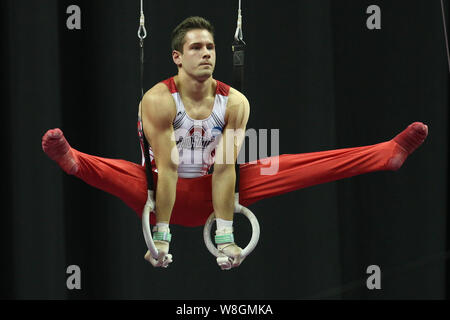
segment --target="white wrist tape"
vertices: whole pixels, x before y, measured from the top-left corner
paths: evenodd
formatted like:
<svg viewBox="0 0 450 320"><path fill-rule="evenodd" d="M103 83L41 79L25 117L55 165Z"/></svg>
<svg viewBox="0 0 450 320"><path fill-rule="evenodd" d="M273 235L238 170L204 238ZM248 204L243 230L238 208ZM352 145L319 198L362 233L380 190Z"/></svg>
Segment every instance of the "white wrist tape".
<svg viewBox="0 0 450 320"><path fill-rule="evenodd" d="M216 224L217 230L221 231L225 229L228 229L233 227L233 220L226 220L219 218L216 219Z"/></svg>

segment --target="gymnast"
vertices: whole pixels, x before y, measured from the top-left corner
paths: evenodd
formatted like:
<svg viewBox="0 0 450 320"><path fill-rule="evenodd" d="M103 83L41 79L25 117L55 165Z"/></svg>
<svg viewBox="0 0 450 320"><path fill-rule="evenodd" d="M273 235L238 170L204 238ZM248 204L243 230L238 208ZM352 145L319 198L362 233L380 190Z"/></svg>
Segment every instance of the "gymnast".
<svg viewBox="0 0 450 320"><path fill-rule="evenodd" d="M172 58L178 69L178 74L157 84L145 93L139 106L138 125L142 153L149 152L151 164L145 163L144 157L141 165L118 159L108 159L83 153L71 147L59 128L48 130L42 138L42 150L68 174L79 178L90 185L118 197L140 216L147 199L146 166L151 165L156 191L156 217L151 216L151 223L155 225L155 245L162 254L157 260L147 251L144 258L156 267L167 266L165 262L171 238L169 223L191 227L204 225L211 212L215 212L217 229L215 240L218 250L230 258L235 268L242 262L239 257L242 249L233 242L234 193L236 180L235 163L243 141L250 110L249 102L241 92L213 78L216 59L213 25L202 17L189 17L180 23L172 32ZM392 139L373 145L301 154L284 154L240 165L239 202L245 207L260 200L303 188L370 172L386 170L397 171L410 154L425 141L429 128L421 122L414 122ZM273 174L262 174L262 170L271 166L275 160L279 169ZM142 140L146 139L151 147L146 151ZM209 174L211 166L215 169Z"/></svg>

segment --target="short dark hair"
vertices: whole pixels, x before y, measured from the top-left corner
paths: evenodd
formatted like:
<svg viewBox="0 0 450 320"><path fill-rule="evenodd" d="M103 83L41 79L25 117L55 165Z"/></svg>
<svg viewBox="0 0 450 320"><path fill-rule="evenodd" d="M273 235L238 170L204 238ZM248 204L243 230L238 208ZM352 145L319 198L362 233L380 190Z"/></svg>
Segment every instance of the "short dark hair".
<svg viewBox="0 0 450 320"><path fill-rule="evenodd" d="M183 48L185 41L185 36L188 31L195 29L202 29L206 30L210 32L214 39L214 28L212 24L207 20L201 17L197 16L191 16L182 21L172 32L171 42L172 50L179 51L183 53Z"/></svg>

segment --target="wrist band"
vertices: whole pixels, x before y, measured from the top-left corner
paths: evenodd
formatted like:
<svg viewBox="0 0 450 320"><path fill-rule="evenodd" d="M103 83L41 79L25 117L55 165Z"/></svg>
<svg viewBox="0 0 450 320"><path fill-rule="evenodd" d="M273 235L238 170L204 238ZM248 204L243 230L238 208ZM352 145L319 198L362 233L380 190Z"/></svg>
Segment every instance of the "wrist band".
<svg viewBox="0 0 450 320"><path fill-rule="evenodd" d="M216 244L233 243L234 241L234 236L231 232L231 234L217 235L215 237L215 242Z"/></svg>
<svg viewBox="0 0 450 320"><path fill-rule="evenodd" d="M171 242L172 235L170 234L172 233L164 232L154 232L153 235L153 240L157 240L162 241Z"/></svg>

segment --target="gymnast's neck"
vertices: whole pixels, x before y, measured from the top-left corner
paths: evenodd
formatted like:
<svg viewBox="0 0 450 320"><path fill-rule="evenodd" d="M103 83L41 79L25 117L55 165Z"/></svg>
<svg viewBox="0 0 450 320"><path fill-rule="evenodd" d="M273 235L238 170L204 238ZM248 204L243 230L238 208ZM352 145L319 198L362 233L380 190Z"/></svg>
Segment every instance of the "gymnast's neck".
<svg viewBox="0 0 450 320"><path fill-rule="evenodd" d="M215 94L217 84L215 80L211 76L204 80L202 79L197 79L186 74L181 72L173 78L180 94L183 98L187 98L193 101L201 101L207 98L214 96Z"/></svg>

